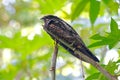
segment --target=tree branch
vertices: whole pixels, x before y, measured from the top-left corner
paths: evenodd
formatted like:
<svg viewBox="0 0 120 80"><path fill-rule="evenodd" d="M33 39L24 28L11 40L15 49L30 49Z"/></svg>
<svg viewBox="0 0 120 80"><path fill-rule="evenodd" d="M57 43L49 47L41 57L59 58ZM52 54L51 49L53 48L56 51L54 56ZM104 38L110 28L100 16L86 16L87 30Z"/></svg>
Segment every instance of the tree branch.
<svg viewBox="0 0 120 80"><path fill-rule="evenodd" d="M51 75L51 80L55 80L56 76L56 71L55 73L56 67L56 62L58 51L58 46L56 41L55 41L54 54L53 52L51 63L51 69L50 67Z"/></svg>
<svg viewBox="0 0 120 80"><path fill-rule="evenodd" d="M102 73L110 80L119 80L114 76L112 75L103 68L100 66L98 62L96 62L82 53L79 51L75 50L75 53L78 54L85 60L95 67Z"/></svg>

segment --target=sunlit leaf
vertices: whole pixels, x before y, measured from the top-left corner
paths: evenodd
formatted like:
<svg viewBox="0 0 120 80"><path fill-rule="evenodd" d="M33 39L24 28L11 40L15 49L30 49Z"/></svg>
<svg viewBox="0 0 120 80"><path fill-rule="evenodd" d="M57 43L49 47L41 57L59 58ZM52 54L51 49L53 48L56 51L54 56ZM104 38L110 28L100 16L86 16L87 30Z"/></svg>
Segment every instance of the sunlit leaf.
<svg viewBox="0 0 120 80"><path fill-rule="evenodd" d="M111 27L111 34L115 34L115 35L119 33L118 26L118 25L113 18L111 18L111 22L110 27L111 25L110 29Z"/></svg>
<svg viewBox="0 0 120 80"><path fill-rule="evenodd" d="M118 14L119 3L118 3L114 0L102 0L105 4L108 11L108 12Z"/></svg>
<svg viewBox="0 0 120 80"><path fill-rule="evenodd" d="M109 47L110 49L114 47L120 40L119 34L120 36L120 29L119 31L118 26L116 22L111 18L111 21L110 26L111 32L107 34L109 35L107 36L102 36L98 34L92 36L91 38L95 40L98 40L87 47L94 47L98 46L109 45Z"/></svg>
<svg viewBox="0 0 120 80"><path fill-rule="evenodd" d="M35 0L39 3L40 7L39 8L42 14L49 14L47 13L51 14L55 13L57 11L62 9L62 8L65 4L66 0L53 0L55 1L49 0L45 0L47 1L41 0Z"/></svg>
<svg viewBox="0 0 120 80"><path fill-rule="evenodd" d="M94 0L90 0L90 12L89 12L91 24L93 25L99 13L100 7L100 1Z"/></svg>
<svg viewBox="0 0 120 80"><path fill-rule="evenodd" d="M115 61L114 63L112 60L110 61L109 62L105 68L109 71L107 72L109 72L114 75L115 70L118 69L118 64L117 66Z"/></svg>
<svg viewBox="0 0 120 80"><path fill-rule="evenodd" d="M91 37L90 38L95 40L104 39L106 37L104 37L99 34L96 34Z"/></svg>
<svg viewBox="0 0 120 80"><path fill-rule="evenodd" d="M97 80L100 74L101 73L95 73L91 75L86 78L86 80L93 80L91 79Z"/></svg>
<svg viewBox="0 0 120 80"><path fill-rule="evenodd" d="M89 1L90 0L82 0L77 4L78 5L72 4L76 6L72 13L71 19L73 20L79 16L81 12L82 12Z"/></svg>

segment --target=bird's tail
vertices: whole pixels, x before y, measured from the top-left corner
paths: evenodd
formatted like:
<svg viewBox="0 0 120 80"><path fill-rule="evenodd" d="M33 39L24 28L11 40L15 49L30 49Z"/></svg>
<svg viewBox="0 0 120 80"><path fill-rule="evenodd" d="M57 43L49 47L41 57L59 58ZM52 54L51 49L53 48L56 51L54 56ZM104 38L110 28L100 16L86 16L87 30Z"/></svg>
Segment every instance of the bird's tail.
<svg viewBox="0 0 120 80"><path fill-rule="evenodd" d="M97 62L99 62L98 58L94 55L92 53L89 49L85 48L83 49L79 49L80 53L81 52L90 58Z"/></svg>
<svg viewBox="0 0 120 80"><path fill-rule="evenodd" d="M74 51L62 43L60 41L59 44L63 47L70 53L74 56L81 60L86 61L84 62L88 62L82 58L79 54L75 54ZM98 57L95 57L88 49L86 50L82 50L84 51L78 50L83 53L87 56L94 60L94 61L98 62L100 61L96 58ZM87 53L87 54L86 55L86 53Z"/></svg>

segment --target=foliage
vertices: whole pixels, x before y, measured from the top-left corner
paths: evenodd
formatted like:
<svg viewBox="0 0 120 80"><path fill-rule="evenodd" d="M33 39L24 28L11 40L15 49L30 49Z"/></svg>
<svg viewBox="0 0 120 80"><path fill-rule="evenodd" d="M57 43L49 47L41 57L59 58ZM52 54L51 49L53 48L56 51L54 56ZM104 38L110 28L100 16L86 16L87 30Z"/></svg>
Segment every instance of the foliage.
<svg viewBox="0 0 120 80"><path fill-rule="evenodd" d="M120 40L119 33L120 35L120 29L119 31L118 26L116 22L111 18L111 21L110 26L111 32L106 34L108 35L106 36L102 36L98 34L93 35L91 38L91 39L98 40L100 41L94 43L89 46L90 47L98 46L105 45L109 45L109 47L110 49L114 47Z"/></svg>
<svg viewBox="0 0 120 80"><path fill-rule="evenodd" d="M52 52L53 54L54 43L53 41L48 34L43 31L42 26L42 22L40 22L40 17L41 17L48 14L56 15L60 17L66 21L70 24L69 21L71 21L71 24L74 28L79 34L91 51L95 53L99 58L103 67L112 74L116 76L120 75L119 65L120 67L119 51L120 45L119 47L120 36L119 38L120 33L119 26L120 14L119 10L120 4L119 0L53 0L55 1L49 0L1 0L0 3L0 61L1 59L0 66L0 80L50 80L49 73L50 63ZM57 79L60 80L76 80L81 78L80 71L80 61L75 58L72 56L66 51L63 48L59 47L59 51L57 63ZM86 80L90 80L94 79L101 80L107 80L105 76L103 75L97 70L92 66L85 63L84 65ZM109 50L113 50L116 51L118 56L117 55L116 61L112 60L113 59L109 60L106 64L105 61L110 56L105 56ZM114 57L115 53L113 53Z"/></svg>

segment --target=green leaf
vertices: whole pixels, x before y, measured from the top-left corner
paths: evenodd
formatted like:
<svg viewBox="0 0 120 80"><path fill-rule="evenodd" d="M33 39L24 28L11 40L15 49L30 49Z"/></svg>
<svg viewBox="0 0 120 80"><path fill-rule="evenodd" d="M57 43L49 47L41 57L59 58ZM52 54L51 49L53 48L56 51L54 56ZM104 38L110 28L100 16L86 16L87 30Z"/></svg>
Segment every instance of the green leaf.
<svg viewBox="0 0 120 80"><path fill-rule="evenodd" d="M108 62L110 63L107 64L107 66L105 66L106 70L112 74L114 75L116 73L114 73L117 68L118 70L118 66L117 64L116 66L117 62L113 62L112 60Z"/></svg>
<svg viewBox="0 0 120 80"><path fill-rule="evenodd" d="M98 78L100 74L101 73L95 73L91 75L86 78L85 80L94 80L92 79L97 80L98 80Z"/></svg>
<svg viewBox="0 0 120 80"><path fill-rule="evenodd" d="M118 14L119 3L116 2L118 1L112 0L102 0L106 6L106 10L107 9L109 13L113 13Z"/></svg>
<svg viewBox="0 0 120 80"><path fill-rule="evenodd" d="M61 9L62 9L62 8L64 5L66 1L67 0L57 0L51 1L53 0L49 0L43 1L45 0L35 0L39 3L40 7L39 8L42 14L53 14L57 11Z"/></svg>
<svg viewBox="0 0 120 80"><path fill-rule="evenodd" d="M91 24L93 25L99 13L100 7L100 1L94 0L90 0L90 12L89 10Z"/></svg>
<svg viewBox="0 0 120 80"><path fill-rule="evenodd" d="M90 38L95 40L104 39L106 37L104 37L99 34L96 34L91 37Z"/></svg>
<svg viewBox="0 0 120 80"><path fill-rule="evenodd" d="M5 36L0 35L0 48L9 48L15 46L13 45L12 44L12 39Z"/></svg>
<svg viewBox="0 0 120 80"><path fill-rule="evenodd" d="M110 26L111 32L106 34L109 34L106 36L101 36L98 34L92 36L91 39L98 40L87 47L93 47L105 45L109 45L109 47L110 49L114 47L120 40L119 34L120 36L120 29L119 31L118 26L114 19L111 18L111 21Z"/></svg>
<svg viewBox="0 0 120 80"><path fill-rule="evenodd" d="M95 42L88 46L89 48L99 46L107 45L108 44L106 40L104 40L106 39Z"/></svg>
<svg viewBox="0 0 120 80"><path fill-rule="evenodd" d="M78 17L85 7L90 0L81 0L76 6L74 10L71 12L73 12L71 18L71 20L73 20L77 17ZM73 5L75 5L74 3Z"/></svg>
<svg viewBox="0 0 120 80"><path fill-rule="evenodd" d="M50 39L50 37L46 34L44 32L42 36L38 35L35 35L33 39L34 40L30 40L26 37L28 36L22 37L20 32L18 32L11 38L4 36L0 35L0 48L9 48L14 50L25 55L24 56L24 58L26 53L26 55L31 53L36 50L45 45L49 45L48 44L50 45L52 43L52 39Z"/></svg>
<svg viewBox="0 0 120 80"><path fill-rule="evenodd" d="M111 34L115 34L115 35L119 32L118 27L118 25L112 17L111 19L110 27L111 31Z"/></svg>

